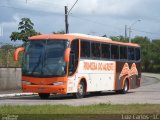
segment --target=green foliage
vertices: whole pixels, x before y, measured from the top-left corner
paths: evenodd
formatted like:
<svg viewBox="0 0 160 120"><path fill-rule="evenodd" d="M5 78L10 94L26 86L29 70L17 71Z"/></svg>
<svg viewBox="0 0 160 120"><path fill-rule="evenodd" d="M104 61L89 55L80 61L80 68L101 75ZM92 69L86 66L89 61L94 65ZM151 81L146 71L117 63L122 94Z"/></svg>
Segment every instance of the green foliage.
<svg viewBox="0 0 160 120"><path fill-rule="evenodd" d="M150 66L151 64L150 70L152 70L154 72L160 72L160 46L159 48L160 44L160 40L154 40L151 45L150 48Z"/></svg>
<svg viewBox="0 0 160 120"><path fill-rule="evenodd" d="M63 30L59 30L61 31L53 32L53 34L65 34L65 31Z"/></svg>
<svg viewBox="0 0 160 120"><path fill-rule="evenodd" d="M141 47L141 51L142 65L142 70L147 72L149 70L150 66L149 67L151 55L151 43L149 39L150 38L140 36L136 36L136 37L132 39L132 43L136 43L140 45Z"/></svg>
<svg viewBox="0 0 160 120"><path fill-rule="evenodd" d="M124 39L126 38L122 36L110 36L110 38L114 41L122 42L126 42L126 44L129 40L129 38Z"/></svg>
<svg viewBox="0 0 160 120"><path fill-rule="evenodd" d="M15 62L13 59L13 55L16 48L15 46L10 44L5 44L7 45L2 45L0 48L0 67L20 67L21 63L21 59L19 62ZM20 55L20 59L22 56L23 55Z"/></svg>
<svg viewBox="0 0 160 120"><path fill-rule="evenodd" d="M11 45L7 44L9 45L4 45L0 47L2 49L7 50L11 49L15 49L15 46Z"/></svg>
<svg viewBox="0 0 160 120"><path fill-rule="evenodd" d="M27 42L28 38L29 37L40 34L40 33L35 31L33 27L34 25L30 19L28 18L22 18L20 22L19 21L18 30L20 30L20 32L12 32L11 36L10 34L11 41L22 40L23 42Z"/></svg>

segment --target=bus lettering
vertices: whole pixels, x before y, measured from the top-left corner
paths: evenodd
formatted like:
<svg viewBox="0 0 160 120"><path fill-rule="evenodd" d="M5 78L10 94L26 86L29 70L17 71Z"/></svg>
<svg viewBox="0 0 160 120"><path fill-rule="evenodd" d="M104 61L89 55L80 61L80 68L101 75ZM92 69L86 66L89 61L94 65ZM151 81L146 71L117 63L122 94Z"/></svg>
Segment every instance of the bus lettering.
<svg viewBox="0 0 160 120"><path fill-rule="evenodd" d="M114 69L114 64L112 63L103 63L89 62L84 62L84 68L82 69L86 70L90 70L95 71L93 70L106 71L113 71Z"/></svg>

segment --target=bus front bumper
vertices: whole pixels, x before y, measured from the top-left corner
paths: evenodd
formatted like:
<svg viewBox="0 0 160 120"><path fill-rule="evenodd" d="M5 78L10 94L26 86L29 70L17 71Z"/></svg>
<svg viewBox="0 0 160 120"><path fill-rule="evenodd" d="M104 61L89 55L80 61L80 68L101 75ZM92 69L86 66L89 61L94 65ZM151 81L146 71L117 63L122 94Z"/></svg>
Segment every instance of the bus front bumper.
<svg viewBox="0 0 160 120"><path fill-rule="evenodd" d="M66 94L66 90L67 92L66 87L67 89L66 85L56 85L58 86L50 85L26 85L22 84L22 88L23 92L27 92L40 93L44 93L59 94Z"/></svg>

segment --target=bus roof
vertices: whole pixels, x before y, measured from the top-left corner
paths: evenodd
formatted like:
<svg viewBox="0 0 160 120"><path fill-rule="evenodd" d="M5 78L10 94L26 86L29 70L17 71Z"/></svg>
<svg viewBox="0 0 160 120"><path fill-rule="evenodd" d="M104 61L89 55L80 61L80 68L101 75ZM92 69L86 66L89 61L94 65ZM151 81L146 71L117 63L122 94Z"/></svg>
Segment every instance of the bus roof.
<svg viewBox="0 0 160 120"><path fill-rule="evenodd" d="M73 33L68 34L71 35L79 37L84 37L93 39L102 40L108 40L112 41L110 38L97 36L87 35L85 34Z"/></svg>
<svg viewBox="0 0 160 120"><path fill-rule="evenodd" d="M92 41L103 42L115 44L124 45L137 47L141 47L137 44L133 43L128 43L113 41L109 38L96 36L89 35L76 33L72 33L68 34L46 34L34 36L30 37L29 40L37 40L42 39L40 40L53 39L64 39L72 41L72 40L77 39L90 40Z"/></svg>

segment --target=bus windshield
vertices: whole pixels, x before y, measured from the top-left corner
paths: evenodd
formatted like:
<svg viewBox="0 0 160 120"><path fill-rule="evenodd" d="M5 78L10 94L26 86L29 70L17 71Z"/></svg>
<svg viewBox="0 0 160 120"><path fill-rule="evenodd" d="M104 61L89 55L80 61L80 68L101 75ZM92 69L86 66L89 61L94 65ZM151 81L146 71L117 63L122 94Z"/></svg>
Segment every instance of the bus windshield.
<svg viewBox="0 0 160 120"><path fill-rule="evenodd" d="M25 52L23 58L22 70L22 74L25 75L39 77L45 77L60 76L64 76L66 73L66 63L64 60L64 54L65 50L68 46L68 41L66 40L31 40L33 41L29 41L25 49Z"/></svg>

